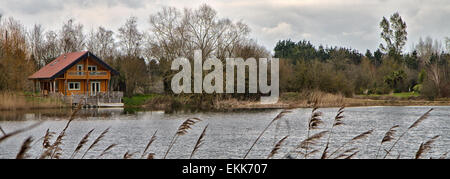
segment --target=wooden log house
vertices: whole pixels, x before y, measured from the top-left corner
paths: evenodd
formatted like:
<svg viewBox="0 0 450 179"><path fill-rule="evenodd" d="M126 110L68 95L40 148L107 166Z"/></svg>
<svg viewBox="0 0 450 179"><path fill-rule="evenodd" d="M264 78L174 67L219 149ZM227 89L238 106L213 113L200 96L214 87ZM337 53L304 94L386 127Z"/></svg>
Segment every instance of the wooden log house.
<svg viewBox="0 0 450 179"><path fill-rule="evenodd" d="M88 51L82 51L63 54L39 70L28 78L33 81L35 90L39 90L43 96L55 94L65 97L65 99L70 99L71 104L80 102L80 99L85 99L86 103L90 101L96 101L97 103L87 105L99 105L97 101L111 101L111 99L106 100L101 98L112 98L110 97L120 98L124 95L120 92L110 92L110 81L112 75L118 75L119 73L95 55ZM119 102L122 100L113 99L114 102ZM96 100L92 100L95 96Z"/></svg>

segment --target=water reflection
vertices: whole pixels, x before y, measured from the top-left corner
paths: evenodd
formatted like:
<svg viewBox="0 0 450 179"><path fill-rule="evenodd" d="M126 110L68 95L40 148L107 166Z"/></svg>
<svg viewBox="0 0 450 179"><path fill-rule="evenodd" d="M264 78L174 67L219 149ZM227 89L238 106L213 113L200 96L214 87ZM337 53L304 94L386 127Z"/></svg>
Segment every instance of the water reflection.
<svg viewBox="0 0 450 179"><path fill-rule="evenodd" d="M68 117L73 113L74 109L68 108L61 108L59 109L40 109L24 110L20 110L0 111L0 121L16 121L37 120L44 120L59 119L63 118ZM82 109L77 113L77 117L81 118L96 117L110 117L114 115L121 115L125 112L124 108L88 108L86 109Z"/></svg>

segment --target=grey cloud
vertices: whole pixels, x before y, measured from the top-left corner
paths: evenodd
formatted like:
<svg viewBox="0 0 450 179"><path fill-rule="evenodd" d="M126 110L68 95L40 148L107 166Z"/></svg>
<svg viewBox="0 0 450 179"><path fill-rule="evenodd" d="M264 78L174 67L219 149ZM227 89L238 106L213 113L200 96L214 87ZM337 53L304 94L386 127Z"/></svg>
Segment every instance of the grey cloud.
<svg viewBox="0 0 450 179"><path fill-rule="evenodd" d="M408 42L405 49L409 49L420 37L430 36L441 41L445 36L449 36L450 21L447 20L450 15L450 2L446 0L431 0L427 1L413 0L378 0L374 1L354 0L282 1L258 0L229 0L225 1L217 0L206 1L202 0L185 1L169 0L99 0L95 1L87 0L68 0L64 1L52 0L24 0L20 1L2 0L0 4L4 16L13 16L24 22L34 22L33 19L46 19L40 22L45 26L57 26L62 23L61 18L70 15L77 15L77 21L96 25L109 26L115 29L123 23L125 18L132 16L138 16L141 29L148 29L148 18L149 14L157 12L161 6L174 6L178 8L197 8L200 4L207 3L217 10L220 17L227 17L236 20L241 20L249 25L252 30L251 36L271 51L278 40L289 38L296 41L306 39L317 45L340 46L355 48L363 52L367 49L376 50L381 40L379 36L380 30L378 26L379 22L383 16L389 17L393 13L398 11L408 25ZM33 24L24 24L29 27Z"/></svg>

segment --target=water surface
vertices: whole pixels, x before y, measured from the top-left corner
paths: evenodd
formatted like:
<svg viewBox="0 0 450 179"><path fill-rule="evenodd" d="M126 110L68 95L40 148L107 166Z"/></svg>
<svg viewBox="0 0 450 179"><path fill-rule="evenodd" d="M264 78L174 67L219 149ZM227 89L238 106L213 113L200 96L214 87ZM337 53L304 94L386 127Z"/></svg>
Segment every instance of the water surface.
<svg viewBox="0 0 450 179"><path fill-rule="evenodd" d="M104 139L88 153L85 158L97 158L101 151L111 144L118 145L102 158L122 158L126 152L135 153L134 158L139 158L151 136L157 130L157 138L150 148L150 152L155 154L155 158L162 158L168 146L178 127L185 119L195 117L202 119L186 135L179 137L167 158L189 158L196 141L205 126L209 124L203 144L193 158L242 158L253 142L261 132L281 110L250 110L227 112L181 112L168 114L161 111L146 111L133 114L126 114L123 109L91 109L81 111L79 116L72 122L63 141L63 158L69 157L82 137L90 130L94 129L88 145L106 128L111 127ZM450 151L450 106L418 107L353 107L345 109L344 125L335 128L331 139L330 152L334 150L350 139L363 132L374 129L374 133L367 138L345 146L344 149L357 148L358 152L354 158L374 158L385 132L393 125L400 125L396 137L430 108L434 108L429 117L417 127L408 132L393 150L390 158L413 158L421 143L426 141L436 135L442 136L432 145L432 149L422 157L427 158L438 158L444 153ZM17 154L23 141L31 135L37 141L29 152L30 158L37 158L42 152L42 140L37 140L44 135L47 129L59 133L66 124L70 110L43 110L39 111L14 112L8 111L0 112L0 125L7 133L30 125L40 121L44 121L41 125L33 129L10 138L0 144L0 158L14 158ZM289 152L294 150L296 145L306 138L307 132L306 128L308 119L311 114L311 109L303 108L294 110L283 118L272 125L250 153L248 158L266 158L276 142L285 136L290 135L285 143L274 158L283 158ZM339 108L322 108L324 124L321 128L328 129ZM316 149L322 151L327 137L322 140L318 141ZM76 157L81 157L87 147L86 145ZM314 158L320 157L321 151L309 157ZM391 146L393 142L385 143L383 149ZM317 133L323 130L313 130L311 134ZM290 156L297 157L296 153Z"/></svg>

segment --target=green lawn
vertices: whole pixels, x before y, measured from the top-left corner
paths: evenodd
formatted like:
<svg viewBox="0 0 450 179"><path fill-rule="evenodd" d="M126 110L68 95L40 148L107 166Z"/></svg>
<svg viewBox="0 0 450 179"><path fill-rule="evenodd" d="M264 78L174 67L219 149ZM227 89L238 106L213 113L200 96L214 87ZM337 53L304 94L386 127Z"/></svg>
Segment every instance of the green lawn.
<svg viewBox="0 0 450 179"><path fill-rule="evenodd" d="M417 97L421 95L419 93L411 92L401 92L401 93L385 94L376 94L364 95L367 96L371 96L375 97L384 96L390 96L402 98Z"/></svg>
<svg viewBox="0 0 450 179"><path fill-rule="evenodd" d="M163 96L159 94L144 94L142 95L135 95L131 97L125 97L124 96L123 101L126 107L127 106L132 106L139 107L144 104L145 104L145 102L152 98L160 96Z"/></svg>

